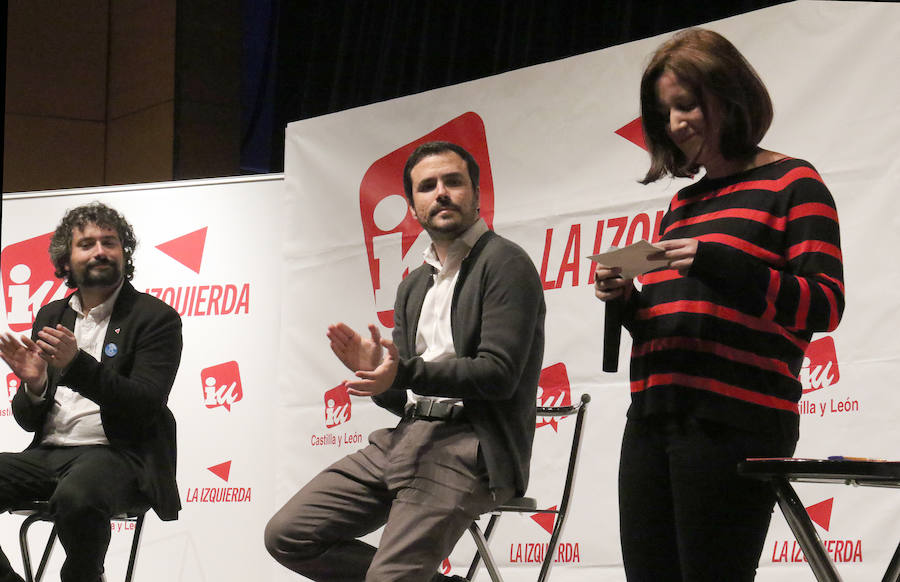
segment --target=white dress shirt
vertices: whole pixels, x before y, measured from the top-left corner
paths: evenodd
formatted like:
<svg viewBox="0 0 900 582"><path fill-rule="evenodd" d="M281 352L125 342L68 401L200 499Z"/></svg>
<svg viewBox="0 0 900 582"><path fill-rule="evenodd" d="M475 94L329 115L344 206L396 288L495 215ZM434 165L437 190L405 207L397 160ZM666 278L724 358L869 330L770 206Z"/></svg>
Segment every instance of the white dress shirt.
<svg viewBox="0 0 900 582"><path fill-rule="evenodd" d="M457 357L453 343L451 321L451 313L452 301L462 262L467 256L480 237L489 230L483 218L479 218L469 229L451 243L443 264L439 260L432 243L424 252L425 261L437 270L433 275L433 284L425 296L418 323L416 335L416 353L426 362L437 362ZM407 396L409 401L420 398L410 391ZM434 398L438 400L460 400L445 398Z"/></svg>
<svg viewBox="0 0 900 582"><path fill-rule="evenodd" d="M102 425L99 405L67 387L60 385L57 389L45 422L43 444L58 446L71 446L109 444ZM79 294L75 293L70 296L69 304L76 313L74 332L78 348L100 361L106 334L114 304L121 290L121 284L105 302L84 313ZM34 398L42 401L43 396Z"/></svg>

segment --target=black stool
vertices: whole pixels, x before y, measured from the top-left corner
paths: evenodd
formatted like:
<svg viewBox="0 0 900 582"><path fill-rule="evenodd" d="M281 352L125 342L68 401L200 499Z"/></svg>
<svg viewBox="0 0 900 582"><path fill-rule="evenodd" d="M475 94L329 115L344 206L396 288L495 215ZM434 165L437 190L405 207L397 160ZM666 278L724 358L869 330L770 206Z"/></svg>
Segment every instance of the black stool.
<svg viewBox="0 0 900 582"><path fill-rule="evenodd" d="M553 514L555 518L548 546L538 577L538 582L544 582L548 579L556 550L566 518L573 491L586 413L591 398L589 394L582 394L579 402L571 406L538 407L536 413L537 417L560 417L577 415L569 453L569 458L561 500L556 504L557 509L539 509L537 500L530 497L515 497L487 513L491 516L483 532L475 521L468 527L476 546L476 552L465 578L467 582L474 580L481 562L484 561L484 566L493 582L504 582L498 566L489 548L490 539L501 514L510 512L521 513L536 513Z"/></svg>
<svg viewBox="0 0 900 582"><path fill-rule="evenodd" d="M40 582L42 578L57 538L57 529L54 523L44 549L36 574L33 573L30 551L27 538L28 530L32 524L38 521L54 522L49 512L49 504L45 501L35 501L28 504L10 509L9 513L27 516L19 529L19 539L25 577L25 582ZM145 514L148 508L142 507L123 514L113 516L110 521L130 522L135 524L129 559L124 582L131 582L139 548Z"/></svg>

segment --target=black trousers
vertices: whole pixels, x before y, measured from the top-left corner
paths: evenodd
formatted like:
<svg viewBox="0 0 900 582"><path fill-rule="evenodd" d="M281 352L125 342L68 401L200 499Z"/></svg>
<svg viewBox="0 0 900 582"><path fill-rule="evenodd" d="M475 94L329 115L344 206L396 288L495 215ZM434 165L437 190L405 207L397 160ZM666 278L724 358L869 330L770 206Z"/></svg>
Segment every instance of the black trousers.
<svg viewBox="0 0 900 582"><path fill-rule="evenodd" d="M708 420L691 418L628 419L623 438L619 475L620 532L626 576L629 582L746 582L754 579L776 499L768 483L739 476L735 466L747 457L779 457L792 455L796 444L795 438L744 431Z"/></svg>
<svg viewBox="0 0 900 582"><path fill-rule="evenodd" d="M94 445L73 447L39 447L19 453L0 453L0 511L34 500L48 500L51 513L57 526L59 539L66 553L66 558L60 575L62 582L100 582L104 560L111 536L110 517L144 503L138 489L137 466L124 455L108 446ZM13 571L6 557L0 549L0 582L21 580Z"/></svg>

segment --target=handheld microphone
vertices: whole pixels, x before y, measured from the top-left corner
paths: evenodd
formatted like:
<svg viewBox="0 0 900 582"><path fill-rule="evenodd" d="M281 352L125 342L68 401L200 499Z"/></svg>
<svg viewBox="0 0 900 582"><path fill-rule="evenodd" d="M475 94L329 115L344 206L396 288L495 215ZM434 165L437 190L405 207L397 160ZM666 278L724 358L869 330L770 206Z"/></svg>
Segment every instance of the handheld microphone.
<svg viewBox="0 0 900 582"><path fill-rule="evenodd" d="M618 367L622 322L624 313L625 303L625 299L621 297L606 302L605 311L602 370L605 372L617 372Z"/></svg>

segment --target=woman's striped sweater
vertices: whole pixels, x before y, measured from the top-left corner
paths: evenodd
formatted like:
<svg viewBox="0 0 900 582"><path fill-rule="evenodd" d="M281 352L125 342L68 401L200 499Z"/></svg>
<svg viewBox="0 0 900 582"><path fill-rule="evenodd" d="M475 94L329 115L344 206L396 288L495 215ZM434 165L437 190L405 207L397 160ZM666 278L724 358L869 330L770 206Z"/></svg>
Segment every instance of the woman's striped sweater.
<svg viewBox="0 0 900 582"><path fill-rule="evenodd" d="M626 324L633 337L631 366L632 418L661 414L703 417L753 431L781 429L795 435L799 424L798 403L802 392L798 376L812 332L835 330L844 308L843 272L838 220L834 202L817 171L806 161L789 158L721 179L703 179L681 190L674 198L661 224L662 239L694 238L700 241L691 269L685 278L672 269L657 270L640 277L641 290L631 296Z"/></svg>

